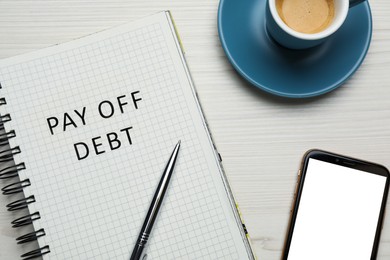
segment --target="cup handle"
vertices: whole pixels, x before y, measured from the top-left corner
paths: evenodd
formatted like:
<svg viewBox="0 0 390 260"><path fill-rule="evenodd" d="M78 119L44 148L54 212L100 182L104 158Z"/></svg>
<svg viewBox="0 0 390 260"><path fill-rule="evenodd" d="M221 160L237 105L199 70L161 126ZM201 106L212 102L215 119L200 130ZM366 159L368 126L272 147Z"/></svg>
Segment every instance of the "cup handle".
<svg viewBox="0 0 390 260"><path fill-rule="evenodd" d="M349 0L349 6L350 8L363 2L367 0Z"/></svg>

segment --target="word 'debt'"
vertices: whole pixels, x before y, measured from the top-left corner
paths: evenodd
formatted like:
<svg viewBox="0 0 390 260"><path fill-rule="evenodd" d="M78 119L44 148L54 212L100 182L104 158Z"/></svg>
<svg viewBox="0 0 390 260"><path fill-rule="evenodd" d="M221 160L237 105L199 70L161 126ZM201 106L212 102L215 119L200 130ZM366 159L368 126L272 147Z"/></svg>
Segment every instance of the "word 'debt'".
<svg viewBox="0 0 390 260"><path fill-rule="evenodd" d="M78 160L86 159L89 155L93 153L96 155L103 154L107 150L115 150L119 148L124 144L132 145L132 140L130 130L133 130L132 125L127 127L124 127L118 131L114 131L98 136L93 137L88 141L80 141L73 144L74 149ZM115 98L115 100L104 100L98 103L96 110L91 112L97 112L100 118L104 119L108 119L117 114L123 114L130 110L139 109L139 104L142 100L140 95L140 91L134 91L129 95L131 96L121 95ZM89 109L84 105L81 109L74 109L73 112L66 112L59 116L51 116L46 119L50 134L53 135L83 126L86 126L88 122L87 117ZM102 139L106 139L103 143ZM106 147L104 147L104 143L106 143Z"/></svg>
<svg viewBox="0 0 390 260"><path fill-rule="evenodd" d="M91 139L93 150L89 148L88 144L84 142L79 142L74 144L74 146L78 160L84 159L88 157L90 153L90 151L95 153L97 155L105 153L105 149L103 148L102 136L98 136ZM118 130L125 138L120 137L117 132L113 132L107 133L103 138L107 139L108 146L111 150L115 150L121 147L124 142L130 145L132 144L131 136L129 131L133 128L131 126Z"/></svg>

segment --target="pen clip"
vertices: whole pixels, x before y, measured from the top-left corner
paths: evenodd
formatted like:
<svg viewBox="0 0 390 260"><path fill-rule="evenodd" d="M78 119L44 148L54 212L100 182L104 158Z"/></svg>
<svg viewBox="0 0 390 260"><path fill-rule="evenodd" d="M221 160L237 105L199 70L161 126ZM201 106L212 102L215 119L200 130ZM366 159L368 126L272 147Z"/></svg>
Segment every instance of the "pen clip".
<svg viewBox="0 0 390 260"><path fill-rule="evenodd" d="M144 254L141 260L146 260L147 258L147 254Z"/></svg>

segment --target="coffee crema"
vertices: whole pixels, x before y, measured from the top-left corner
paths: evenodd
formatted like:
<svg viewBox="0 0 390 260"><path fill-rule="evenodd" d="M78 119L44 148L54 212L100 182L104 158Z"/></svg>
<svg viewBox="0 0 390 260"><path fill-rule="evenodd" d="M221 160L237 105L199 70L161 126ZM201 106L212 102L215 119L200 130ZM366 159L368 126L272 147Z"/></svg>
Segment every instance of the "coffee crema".
<svg viewBox="0 0 390 260"><path fill-rule="evenodd" d="M276 0L276 7L279 15L286 25L295 31L308 34L312 34L320 32L326 29L331 23L334 17L335 9L334 4L334 0Z"/></svg>

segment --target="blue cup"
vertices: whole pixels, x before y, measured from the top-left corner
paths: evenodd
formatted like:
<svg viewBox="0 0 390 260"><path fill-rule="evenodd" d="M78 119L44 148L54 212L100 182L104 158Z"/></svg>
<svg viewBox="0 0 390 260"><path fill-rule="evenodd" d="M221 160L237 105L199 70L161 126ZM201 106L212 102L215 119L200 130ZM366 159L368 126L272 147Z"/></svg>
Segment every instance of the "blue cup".
<svg viewBox="0 0 390 260"><path fill-rule="evenodd" d="M344 22L348 14L349 8L350 8L365 1L366 0L334 0L335 13L331 23L327 28L319 32L311 34L299 32L292 29L283 21L278 12L276 6L276 0L266 0L268 1L266 9L266 24L268 32L274 40L284 47L291 49L304 49L313 47L322 43L340 28Z"/></svg>

